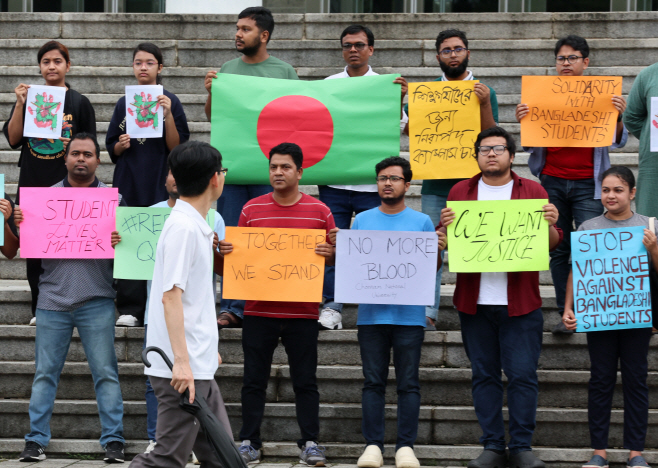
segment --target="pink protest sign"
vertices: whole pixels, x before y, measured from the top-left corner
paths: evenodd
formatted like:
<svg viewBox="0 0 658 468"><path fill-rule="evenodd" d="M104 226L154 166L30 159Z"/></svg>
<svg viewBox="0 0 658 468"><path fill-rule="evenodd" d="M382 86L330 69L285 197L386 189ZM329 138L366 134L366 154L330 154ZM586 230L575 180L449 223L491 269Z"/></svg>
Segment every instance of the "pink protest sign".
<svg viewBox="0 0 658 468"><path fill-rule="evenodd" d="M118 188L75 188L71 187L41 188L21 187L20 192L20 206L25 219L20 225L20 254L22 258L99 259L114 258L114 251L111 246L111 233L115 228L116 209L118 205Z"/></svg>

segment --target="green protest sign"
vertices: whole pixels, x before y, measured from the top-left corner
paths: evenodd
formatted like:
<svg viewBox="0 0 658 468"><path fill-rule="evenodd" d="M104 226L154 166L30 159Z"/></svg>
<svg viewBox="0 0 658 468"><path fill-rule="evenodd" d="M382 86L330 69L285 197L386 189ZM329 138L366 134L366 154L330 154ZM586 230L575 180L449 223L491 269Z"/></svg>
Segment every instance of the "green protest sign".
<svg viewBox="0 0 658 468"><path fill-rule="evenodd" d="M304 173L301 183L307 185L375 183L375 165L386 157L400 155L400 85L392 83L398 75L385 75L314 81L286 80L226 74L219 74L212 87L211 144L221 152L224 165L230 169L226 178L228 184L269 184L268 158L270 149L283 142L295 143L302 148Z"/></svg>
<svg viewBox="0 0 658 468"><path fill-rule="evenodd" d="M122 238L115 248L114 271L113 278L124 279L151 280L153 276L157 244L166 220L171 212L171 208L154 208L118 207L116 211L116 229ZM214 230L215 220L215 210L211 209L207 214L206 221Z"/></svg>
<svg viewBox="0 0 658 468"><path fill-rule="evenodd" d="M549 226L543 215L542 206L548 203L548 200L531 199L526 200L478 201L448 201L447 205L455 212L456 218L447 228L449 256L449 268L451 272L508 272L549 270Z"/></svg>

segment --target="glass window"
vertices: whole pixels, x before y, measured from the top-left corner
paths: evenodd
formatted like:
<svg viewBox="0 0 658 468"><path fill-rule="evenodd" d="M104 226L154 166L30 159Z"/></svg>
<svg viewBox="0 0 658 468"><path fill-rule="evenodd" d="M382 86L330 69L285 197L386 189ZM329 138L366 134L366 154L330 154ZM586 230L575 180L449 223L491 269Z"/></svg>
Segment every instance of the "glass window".
<svg viewBox="0 0 658 468"><path fill-rule="evenodd" d="M476 12L499 12L499 0L423 0L424 12L428 13L433 12L438 13L461 12L465 13Z"/></svg>

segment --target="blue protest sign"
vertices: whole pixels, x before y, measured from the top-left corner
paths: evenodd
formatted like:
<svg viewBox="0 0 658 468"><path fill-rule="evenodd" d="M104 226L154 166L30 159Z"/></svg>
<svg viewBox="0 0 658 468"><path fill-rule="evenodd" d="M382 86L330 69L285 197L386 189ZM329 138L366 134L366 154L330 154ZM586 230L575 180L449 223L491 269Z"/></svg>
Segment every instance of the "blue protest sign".
<svg viewBox="0 0 658 468"><path fill-rule="evenodd" d="M574 302L574 311L577 322L577 332L584 332L652 327L651 297L649 277L650 261L647 251L642 242L644 234L642 226L633 227L571 232L571 247Z"/></svg>

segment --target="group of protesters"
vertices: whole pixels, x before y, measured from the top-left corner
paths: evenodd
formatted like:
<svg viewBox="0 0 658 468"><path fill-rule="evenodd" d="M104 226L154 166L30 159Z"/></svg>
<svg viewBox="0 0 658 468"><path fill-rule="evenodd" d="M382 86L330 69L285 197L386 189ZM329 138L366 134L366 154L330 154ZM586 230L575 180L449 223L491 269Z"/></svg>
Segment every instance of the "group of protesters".
<svg viewBox="0 0 658 468"><path fill-rule="evenodd" d="M118 188L120 206L173 208L157 246L153 281L114 280L111 259L27 259L27 275L32 295L32 325L36 325L35 374L29 408L30 427L20 461L31 462L45 459L56 392L74 328L78 330L93 377L102 429L100 441L107 463L124 463L123 406L114 342L115 326L145 326L145 346L160 347L174 364L171 370L157 355L146 370L147 448L131 462L135 467L182 467L192 452L202 466L221 467L194 417L179 408L180 393L188 392L190 403L201 394L232 438L233 434L215 375L222 358L217 353L220 328L241 328L244 363L239 453L247 465L262 459L261 425L274 350L280 339L287 353L300 432L300 463L322 467L328 462L320 438L317 372L319 330L342 330L343 305L334 298L336 238L340 229L435 232L438 252L435 302L427 306L359 304L357 322L364 381L362 400L362 431L366 444L357 466L375 468L383 466L385 393L392 350L397 386L397 435L394 461L398 468L420 467L413 449L417 437L420 405L420 355L425 332L436 331L447 228L456 218L447 201L549 199L542 209L549 228L550 267L561 321L552 333L569 335L576 328L570 274L570 233L575 230L642 226L652 268L658 269L658 244L649 217L658 213L658 202L651 189L656 163L650 150L650 100L658 94L658 64L639 73L627 102L622 96L611 97L618 116L613 146L592 148L568 147L524 148L530 155L528 166L541 183L520 177L512 170L516 149L514 138L500 126L496 90L478 81L473 88L480 105L481 132L474 143L479 173L470 179L425 180L422 184L422 214L404 203L413 175L409 161L396 155L384 155L373 169L373 184L319 186L319 200L299 191L304 155L298 144L282 141L268 151L270 185L230 185L218 149L192 140L181 100L167 90L156 98L165 118L161 138L132 138L126 131L126 97L118 99L104 142L115 168L112 186ZM539 391L537 372L544 326L537 270L505 273L458 273L453 303L459 314L463 344L471 363L473 404L481 430L482 454L468 463L468 468L541 468L545 465L532 451ZM225 256L233 254L231 239L225 238L225 226L323 229L327 237L314 251L325 259L323 303L244 301L221 297L217 315L214 273L222 280ZM2 131L13 149L20 149L19 187L108 187L95 175L101 159L94 110L90 102L66 82L71 63L67 46L52 40L41 47L36 57L46 85L66 88L62 137L51 140L23 137L28 84L16 86L16 102ZM607 468L608 436L617 365L621 361L624 396L624 448L629 450L628 468L648 468L643 454L648 422L647 358L652 328L589 332L587 338L591 364L588 414L593 456L582 468ZM212 84L219 73L297 80L294 67L268 54L267 45L274 30L274 19L267 8L251 7L239 14L234 45L241 56L205 74L206 116L211 120ZM346 67L327 80L376 75L368 63L375 50L375 37L368 27L352 24L338 37ZM472 55L465 32L446 28L436 39L436 58L443 73L436 81L476 80L468 66ZM557 40L554 52L558 76L583 76L590 62L586 39L572 35ZM153 43L141 43L134 49L132 66L138 85L159 85L164 65L162 51ZM0 249L8 259L17 255L23 211L7 195L0 203L5 219L5 243ZM609 149L625 146L629 132L640 140L639 183L627 167L611 167ZM409 135L409 109L404 103L408 82L400 76L400 131ZM504 391L501 370L506 374L509 428L506 440L503 410ZM516 109L516 120L527 118L529 106L521 102ZM213 227L208 225L205 215L217 201ZM121 242L119 232L112 232L112 247Z"/></svg>

